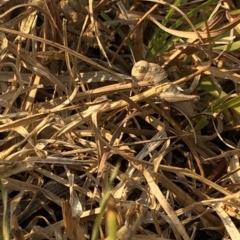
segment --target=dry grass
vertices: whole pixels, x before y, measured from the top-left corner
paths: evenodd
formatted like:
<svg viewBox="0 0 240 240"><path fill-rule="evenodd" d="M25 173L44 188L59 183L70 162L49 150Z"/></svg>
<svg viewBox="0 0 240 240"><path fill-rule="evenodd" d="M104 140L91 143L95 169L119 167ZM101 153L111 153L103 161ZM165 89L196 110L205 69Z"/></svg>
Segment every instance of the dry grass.
<svg viewBox="0 0 240 240"><path fill-rule="evenodd" d="M0 50L0 90L1 94L0 137L0 178L1 194L0 199L1 239L34 239L69 240L86 239L149 239L154 240L187 239L240 239L239 188L240 184L239 153L240 100L239 95L239 30L240 22L239 11L232 1L225 1L225 6L216 0L200 1L175 1L174 5L152 1L80 1L75 0L23 1L6 1L1 1ZM156 96L168 89L170 84L153 86L151 81L132 82L130 71L134 63L142 59L160 64L167 70L170 79L184 88L184 93L198 95L201 99L195 104L194 115L187 116L172 104L160 101Z"/></svg>

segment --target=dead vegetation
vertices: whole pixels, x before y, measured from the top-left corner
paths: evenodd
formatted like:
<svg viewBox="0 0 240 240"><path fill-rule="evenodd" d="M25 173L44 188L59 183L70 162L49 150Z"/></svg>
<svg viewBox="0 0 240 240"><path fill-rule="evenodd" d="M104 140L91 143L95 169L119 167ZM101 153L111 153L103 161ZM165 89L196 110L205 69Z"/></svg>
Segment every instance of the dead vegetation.
<svg viewBox="0 0 240 240"><path fill-rule="evenodd" d="M237 1L170 1L166 2L154 1L109 1L53 0L12 1L2 0L0 16L0 69L1 114L0 119L0 207L1 239L34 239L69 240L86 239L150 239L154 240L181 239L240 239L239 188L240 184L239 153L240 100L239 93L240 74L239 46L240 16ZM164 77L156 77L148 73L136 81L132 81L131 72L134 63L142 59L159 64L166 70ZM194 112L188 115L182 108L180 95L196 97L189 100ZM165 95L173 92L171 82L183 88L183 94L178 88L171 97Z"/></svg>

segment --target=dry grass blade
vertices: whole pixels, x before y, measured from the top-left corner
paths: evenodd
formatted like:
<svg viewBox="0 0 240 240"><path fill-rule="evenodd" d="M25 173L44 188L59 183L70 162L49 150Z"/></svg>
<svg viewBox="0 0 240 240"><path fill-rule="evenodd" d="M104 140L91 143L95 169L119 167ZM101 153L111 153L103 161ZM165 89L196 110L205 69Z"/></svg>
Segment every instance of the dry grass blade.
<svg viewBox="0 0 240 240"><path fill-rule="evenodd" d="M232 240L236 240L240 238L239 230L238 230L234 224L231 219L226 212L222 209L221 204L214 204L213 208L214 208L216 212L220 217L228 233Z"/></svg>
<svg viewBox="0 0 240 240"><path fill-rule="evenodd" d="M77 57L86 62L101 70L105 71L111 74L117 78L121 83L122 81L122 79L116 74L112 71L96 63L90 59L85 57L85 56L78 53L64 46L54 42L40 38L40 37L33 36L19 32L14 30L10 30L6 28L2 27L0 27L0 31L8 33L16 34L16 35L18 34L24 37L28 38L41 42L43 42L52 46L58 48L62 50L67 51L74 56ZM45 73L45 71L41 71L41 73L47 76L50 75L49 72ZM14 45L11 45L11 50L16 53L17 53L15 49L14 50ZM33 59L32 59L34 63L35 61L40 68L42 66L38 63ZM56 85L62 85L61 83L57 82L58 84ZM52 76L54 79L55 81L55 76ZM35 70L35 68L31 69L34 70ZM24 57L25 54L23 54ZM22 52L24 53L24 51Z"/></svg>
<svg viewBox="0 0 240 240"><path fill-rule="evenodd" d="M3 210L0 223L1 225L1 238L4 240L10 240L10 221L8 211L9 211L8 207L9 208L7 201L8 201L8 197L6 187L6 181L3 181L1 177L0 181L0 185L2 198Z"/></svg>
<svg viewBox="0 0 240 240"><path fill-rule="evenodd" d="M239 49L238 30L240 21L236 0L222 2L217 0L197 1L182 0L168 1L81 1L71 0L27 1L17 0L13 1L0 1L0 170L1 183L0 208L1 240L13 237L18 240L28 239L45 240L108 239L151 239L155 240L194 239L218 240L224 238L238 239L239 213L239 128L240 124L239 85ZM136 67L141 77L136 76Z"/></svg>
<svg viewBox="0 0 240 240"><path fill-rule="evenodd" d="M173 35L180 37L191 39L196 39L198 38L198 34L202 37L200 38L207 39L208 37L208 36L207 32L201 32L199 31L197 35L195 32L188 32L184 31L184 32L176 30L169 29L165 27L154 19L153 17L149 17L153 22L163 30ZM237 26L240 22L240 17L238 17L234 19L234 20L223 27L219 29L210 31L210 33L209 31L210 37L214 37L218 36L223 33Z"/></svg>
<svg viewBox="0 0 240 240"><path fill-rule="evenodd" d="M150 189L151 189L152 194L156 195L155 196L161 204L164 210L167 214L171 221L171 226L173 227L173 231L175 235L176 239L181 239L180 235L179 237L179 233L180 233L184 240L189 240L190 238L187 233L182 224L173 210L166 200L164 196L159 189L154 180L151 176L150 172L145 169L144 171L143 169L143 174L147 181ZM178 231L178 233L176 232L174 228Z"/></svg>
<svg viewBox="0 0 240 240"><path fill-rule="evenodd" d="M117 231L117 239L130 240L134 234L135 234L142 222L144 218L145 211L144 207L137 203L132 203L127 212L126 215L125 225Z"/></svg>
<svg viewBox="0 0 240 240"><path fill-rule="evenodd" d="M181 205L186 206L185 210L187 213L187 209L196 211L199 214L203 214L203 218L204 218L208 221L214 226L218 227L222 224L221 223L214 215L209 212L206 211L206 207L205 209L200 203L199 205L194 203L197 203L181 189L178 187L173 183L166 177L162 174L155 174L156 179L162 182L164 182L164 186L165 186L174 194L175 194L178 200L178 203Z"/></svg>

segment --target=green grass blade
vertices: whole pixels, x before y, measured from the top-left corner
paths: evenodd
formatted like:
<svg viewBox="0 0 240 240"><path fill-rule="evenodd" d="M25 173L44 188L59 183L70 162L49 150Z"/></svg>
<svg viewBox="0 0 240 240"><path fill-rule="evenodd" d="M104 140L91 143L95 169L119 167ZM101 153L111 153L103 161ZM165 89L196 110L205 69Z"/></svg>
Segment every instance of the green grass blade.
<svg viewBox="0 0 240 240"><path fill-rule="evenodd" d="M196 124L194 127L195 131L199 131L201 130L209 124L209 121L208 121L206 116L204 115L202 116L197 116L195 120Z"/></svg>
<svg viewBox="0 0 240 240"><path fill-rule="evenodd" d="M240 113L240 97L236 97L229 99L231 100L223 101L225 100L223 99L228 97L228 94L226 93L221 89L217 88L213 82L212 83L211 79L206 77L201 80L199 85L203 90L216 98L216 100L213 100L210 105L212 106L211 112L215 113L216 112L220 112L230 108L234 110L238 113Z"/></svg>
<svg viewBox="0 0 240 240"><path fill-rule="evenodd" d="M106 188L104 192L103 197L100 203L100 212L96 218L94 223L93 228L91 240L98 240L98 231L99 227L101 224L102 219L105 211L108 200L110 196L111 188L112 190L112 185L114 180L117 175L118 170L119 168L119 164L118 164L113 171L111 175L109 180L109 184ZM111 229L110 232L108 229L108 232L112 233ZM110 227L113 227L111 224ZM110 236L112 237L114 236ZM115 227L116 229L116 226Z"/></svg>
<svg viewBox="0 0 240 240"><path fill-rule="evenodd" d="M217 46L212 49L220 50L224 51L229 52L235 51L240 49L240 41L238 41L225 45Z"/></svg>
<svg viewBox="0 0 240 240"><path fill-rule="evenodd" d="M146 57L147 58L163 53L169 50L173 45L174 41L173 42L174 37L170 38L167 42L165 42L169 35L168 33L164 33L160 38L153 36L155 42L154 43L154 44L150 42L149 48L147 52ZM192 17L205 8L216 2L218 2L218 0L211 0L207 1L198 6L186 14L188 17ZM173 29L178 29L185 21L186 20L182 17L174 23L170 28Z"/></svg>
<svg viewBox="0 0 240 240"><path fill-rule="evenodd" d="M168 34L163 33L163 30L159 28L158 28L155 33L149 45L149 47L148 51L147 56L149 55L150 56L157 52L159 51L162 45L160 45L164 39L165 38L160 36L165 34L166 35ZM169 20L175 11L175 9L171 8L170 9L167 14L164 18L162 22L162 23L165 27L166 25L169 21ZM173 4L174 5L178 7L182 0L176 0ZM150 51L150 55L149 54Z"/></svg>
<svg viewBox="0 0 240 240"><path fill-rule="evenodd" d="M239 113L240 113L240 97L236 97L232 98L228 100L220 105L213 108L212 111L215 112L222 112L223 110L232 108L233 109Z"/></svg>

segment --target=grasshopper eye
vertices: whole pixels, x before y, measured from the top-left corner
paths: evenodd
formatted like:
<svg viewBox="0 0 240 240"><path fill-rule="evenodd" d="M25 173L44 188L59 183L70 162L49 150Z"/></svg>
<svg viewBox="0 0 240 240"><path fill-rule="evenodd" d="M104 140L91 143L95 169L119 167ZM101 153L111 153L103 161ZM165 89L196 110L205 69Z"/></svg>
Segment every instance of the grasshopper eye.
<svg viewBox="0 0 240 240"><path fill-rule="evenodd" d="M143 73L147 72L147 68L144 66L139 66L138 70L140 72L138 73Z"/></svg>
<svg viewBox="0 0 240 240"><path fill-rule="evenodd" d="M139 61L135 64L135 65L134 67L138 73L147 73L149 67L149 63L143 60Z"/></svg>

